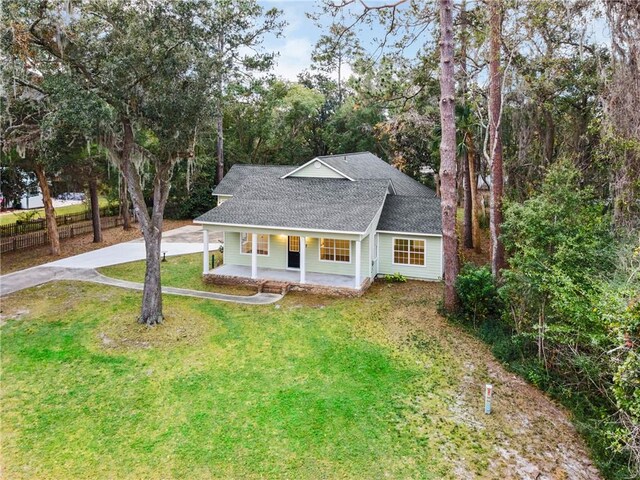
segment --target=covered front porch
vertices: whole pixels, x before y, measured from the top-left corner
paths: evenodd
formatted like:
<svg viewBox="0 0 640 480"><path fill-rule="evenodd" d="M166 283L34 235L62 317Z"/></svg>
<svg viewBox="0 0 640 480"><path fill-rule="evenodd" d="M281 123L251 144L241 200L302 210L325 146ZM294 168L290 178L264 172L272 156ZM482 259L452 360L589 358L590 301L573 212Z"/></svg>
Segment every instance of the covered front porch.
<svg viewBox="0 0 640 480"><path fill-rule="evenodd" d="M209 233L210 226L205 225L203 231L203 274L212 282L231 282L235 279L238 283L259 284L264 281L282 282L300 287L299 290L310 290L303 286L316 286L360 291L367 286L373 276L371 270L369 250L371 246L368 236L338 232L320 233L311 232L223 227L223 265L210 270Z"/></svg>
<svg viewBox="0 0 640 480"><path fill-rule="evenodd" d="M252 276L252 270L250 266L234 265L222 265L205 273L209 276L232 277L283 282L294 284L314 285L323 287L334 288L344 288L355 289L355 276L323 273L307 272L305 280L302 284L300 281L300 272L295 270L264 268L257 268L256 277Z"/></svg>

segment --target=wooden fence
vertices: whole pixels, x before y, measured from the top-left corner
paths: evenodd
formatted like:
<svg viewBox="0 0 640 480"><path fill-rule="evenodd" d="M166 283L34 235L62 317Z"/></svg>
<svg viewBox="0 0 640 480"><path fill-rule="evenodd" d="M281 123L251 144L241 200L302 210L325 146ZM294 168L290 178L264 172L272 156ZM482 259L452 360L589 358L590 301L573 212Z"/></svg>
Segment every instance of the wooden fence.
<svg viewBox="0 0 640 480"><path fill-rule="evenodd" d="M46 230L46 222L45 218L38 218L29 220L19 220L10 224L0 225L0 237L4 238L13 237L33 232L41 232ZM68 225L76 223L85 222L91 220L92 210L86 210L86 211L73 214L64 214L56 215L56 221L59 227L63 225ZM100 208L100 216L105 218L119 214L119 206L107 207Z"/></svg>
<svg viewBox="0 0 640 480"><path fill-rule="evenodd" d="M3 236L0 240L0 253L2 253L35 247L48 244L49 238L47 230L41 230L7 238ZM58 225L59 236L61 240L84 234L91 233L93 229L91 221L87 221ZM114 228L122 225L122 217L118 216L110 216L101 218L102 229ZM135 222L133 215L130 221Z"/></svg>

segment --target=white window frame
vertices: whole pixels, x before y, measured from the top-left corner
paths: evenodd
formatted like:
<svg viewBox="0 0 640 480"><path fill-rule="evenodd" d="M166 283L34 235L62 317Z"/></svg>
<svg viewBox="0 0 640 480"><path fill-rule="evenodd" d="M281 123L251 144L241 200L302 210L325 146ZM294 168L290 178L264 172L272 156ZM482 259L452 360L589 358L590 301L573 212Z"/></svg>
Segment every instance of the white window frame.
<svg viewBox="0 0 640 480"><path fill-rule="evenodd" d="M352 253L352 241L347 239L340 239L328 237L319 237L318 240L318 258L320 262L336 264L335 263L347 264L351 264L353 256ZM349 245L349 260L348 262L337 260L330 260L322 259L321 254L322 240L338 240L347 241ZM334 259L335 257L335 243L334 245Z"/></svg>
<svg viewBox="0 0 640 480"><path fill-rule="evenodd" d="M243 242L242 238L243 234L248 236L253 234L252 233L240 232L239 237L239 250L241 255L249 255L247 256L253 255L251 251L247 253L243 251ZM258 256L269 257L270 255L271 250L270 245L270 236L272 235L266 234L257 234L256 232L256 236L265 235L267 236L267 254L262 254L258 252L257 254Z"/></svg>
<svg viewBox="0 0 640 480"><path fill-rule="evenodd" d="M427 246L425 238L399 237L392 237L391 250L391 261L392 265L402 266L407 267L416 267L423 268L427 266ZM424 262L422 265L418 264L404 263L395 263L395 240L408 240L409 242L408 258L410 262L411 248L411 241L422 241L424 244Z"/></svg>

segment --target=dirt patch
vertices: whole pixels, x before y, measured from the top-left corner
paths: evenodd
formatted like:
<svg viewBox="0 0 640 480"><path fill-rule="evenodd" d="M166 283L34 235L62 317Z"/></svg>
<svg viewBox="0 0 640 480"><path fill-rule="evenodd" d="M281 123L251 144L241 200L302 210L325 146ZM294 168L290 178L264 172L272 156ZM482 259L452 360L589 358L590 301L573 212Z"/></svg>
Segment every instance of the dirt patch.
<svg viewBox="0 0 640 480"><path fill-rule="evenodd" d="M211 334L211 320L191 308L187 317L185 313L184 305L180 306L173 302L166 302L163 307L165 318L161 325L151 327L136 323L133 315L114 314L109 321L101 325L96 332L96 345L100 348L105 350L167 348L172 348L187 345L195 345L200 343Z"/></svg>
<svg viewBox="0 0 640 480"><path fill-rule="evenodd" d="M0 310L0 326L4 325L10 320L19 320L26 316L30 314L30 310L26 309L16 309L9 314L5 314Z"/></svg>
<svg viewBox="0 0 640 480"><path fill-rule="evenodd" d="M103 230L103 242L93 243L93 233L81 235L61 241L61 256L50 256L48 245L2 254L0 265L0 273L5 274L80 254L142 237L142 233L135 223L130 230L126 231L119 227ZM192 220L164 220L163 232L187 225L192 225Z"/></svg>
<svg viewBox="0 0 640 480"><path fill-rule="evenodd" d="M440 284L420 282L393 285L375 284L367 296L376 295L382 302L373 302L371 315L377 315L390 341L395 344L408 345L428 352L434 349L443 349L443 355L462 360L460 373L451 372L454 389L448 403L449 410L444 421L452 421L462 426L474 435L493 437L494 452L488 452L488 465L479 472L468 472L461 462L456 475L460 478L486 478L559 479L600 479L600 474L590 459L586 446L569 419L571 414L539 390L507 370L498 362L484 343L452 324L437 313L436 307L442 296ZM484 414L483 390L486 382L494 385L493 410L491 415Z"/></svg>

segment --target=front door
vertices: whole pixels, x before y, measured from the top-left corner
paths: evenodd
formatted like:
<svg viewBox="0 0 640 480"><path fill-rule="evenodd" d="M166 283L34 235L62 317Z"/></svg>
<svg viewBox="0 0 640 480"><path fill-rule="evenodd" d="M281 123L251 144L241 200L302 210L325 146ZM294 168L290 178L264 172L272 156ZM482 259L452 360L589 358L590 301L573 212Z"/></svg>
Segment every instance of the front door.
<svg viewBox="0 0 640 480"><path fill-rule="evenodd" d="M288 268L299 269L300 267L300 236L288 236Z"/></svg>

